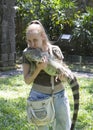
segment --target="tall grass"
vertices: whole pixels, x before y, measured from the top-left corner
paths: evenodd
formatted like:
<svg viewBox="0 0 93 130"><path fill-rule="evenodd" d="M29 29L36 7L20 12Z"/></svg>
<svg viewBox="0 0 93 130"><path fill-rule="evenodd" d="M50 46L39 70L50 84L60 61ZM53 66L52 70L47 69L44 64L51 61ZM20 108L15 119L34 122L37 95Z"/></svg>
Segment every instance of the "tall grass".
<svg viewBox="0 0 93 130"><path fill-rule="evenodd" d="M5 78L0 78L0 129L3 130L34 130L34 127L29 124L28 125L26 114L26 100L28 96L29 92L31 88L31 86L30 85L26 85L23 80L23 76L22 75L18 75L16 76ZM80 86L80 108L78 118L76 125L76 130L93 130L93 79L82 78L78 78L78 79ZM73 113L73 102L72 93L70 87L66 85L67 86L66 89L69 97L71 108L71 116Z"/></svg>

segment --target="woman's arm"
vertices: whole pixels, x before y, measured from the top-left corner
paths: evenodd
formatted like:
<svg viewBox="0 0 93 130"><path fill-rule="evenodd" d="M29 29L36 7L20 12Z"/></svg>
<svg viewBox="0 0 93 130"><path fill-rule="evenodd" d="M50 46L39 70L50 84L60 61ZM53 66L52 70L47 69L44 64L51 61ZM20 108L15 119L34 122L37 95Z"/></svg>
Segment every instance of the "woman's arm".
<svg viewBox="0 0 93 130"><path fill-rule="evenodd" d="M31 74L30 75L30 71L31 67L30 64L28 64L24 63L23 66L23 71L24 79L25 83L30 84L33 82L41 70L45 68L47 66L47 62L44 62L36 64L36 68L34 72Z"/></svg>

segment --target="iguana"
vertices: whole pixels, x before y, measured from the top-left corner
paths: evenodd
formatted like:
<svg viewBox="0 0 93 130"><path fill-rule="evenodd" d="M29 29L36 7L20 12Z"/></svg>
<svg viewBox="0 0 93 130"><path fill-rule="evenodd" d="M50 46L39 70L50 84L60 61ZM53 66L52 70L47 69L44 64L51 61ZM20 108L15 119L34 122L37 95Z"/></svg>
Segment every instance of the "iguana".
<svg viewBox="0 0 93 130"><path fill-rule="evenodd" d="M57 76L62 73L63 74L64 74L67 79L68 82L72 90L74 101L74 110L73 115L72 122L70 130L74 130L75 124L77 119L79 108L79 85L75 76L70 70L64 63L59 61L60 60L55 60L55 58L54 57L49 55L48 52L44 52L40 49L38 48L34 49L36 48L32 48L30 49L29 49L25 51L24 52L25 57L27 58L29 62L34 61L38 62L42 62L42 58L45 56L46 56L48 61L48 65L47 65L46 69L44 69L45 72L51 75L51 74L55 76L55 75ZM51 72L52 70L52 74Z"/></svg>

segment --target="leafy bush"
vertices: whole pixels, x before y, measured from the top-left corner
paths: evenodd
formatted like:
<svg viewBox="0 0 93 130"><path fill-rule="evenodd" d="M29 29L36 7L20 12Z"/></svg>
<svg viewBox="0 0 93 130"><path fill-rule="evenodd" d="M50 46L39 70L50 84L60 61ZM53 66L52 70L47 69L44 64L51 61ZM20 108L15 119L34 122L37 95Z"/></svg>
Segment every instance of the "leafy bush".
<svg viewBox="0 0 93 130"><path fill-rule="evenodd" d="M93 56L93 8L89 8L89 6L86 11L88 12L83 13L80 15L79 13L75 14L75 18L74 23L76 24L74 24L75 26L73 30L73 34L74 40L73 38L74 42L72 42L76 45L75 46L76 49L74 50L76 54L83 55L88 56L86 55L91 56Z"/></svg>
<svg viewBox="0 0 93 130"><path fill-rule="evenodd" d="M18 8L16 18L16 43L17 49L22 51L26 46L25 34L25 30L29 22L34 19L39 19L43 24L46 30L46 32L48 35L49 39L53 41L57 41L61 33L62 34L70 34L73 36L72 41L68 44L63 44L65 45L64 52L66 52L68 54L72 54L93 56L93 14L93 9L88 7L86 8L86 12L81 12L81 11L76 8L78 8L77 4L78 3L73 0L72 1L68 0L62 0L64 1L58 0L52 0L54 1L48 0L33 0L17 0L17 4ZM63 49L63 45L62 43L62 47Z"/></svg>
<svg viewBox="0 0 93 130"><path fill-rule="evenodd" d="M16 18L16 36L17 48L21 49L22 51L25 46L25 30L29 22L34 19L40 19L40 20L43 24L45 28L50 40L57 40L60 34L64 32L65 33L71 32L71 30L73 23L73 13L75 10L75 6L74 2L68 1L69 0L64 1L58 0L60 1L54 0L55 1L48 0L50 1L44 0L46 1L42 1L34 0L36 1L28 0L17 0L17 4L18 8Z"/></svg>

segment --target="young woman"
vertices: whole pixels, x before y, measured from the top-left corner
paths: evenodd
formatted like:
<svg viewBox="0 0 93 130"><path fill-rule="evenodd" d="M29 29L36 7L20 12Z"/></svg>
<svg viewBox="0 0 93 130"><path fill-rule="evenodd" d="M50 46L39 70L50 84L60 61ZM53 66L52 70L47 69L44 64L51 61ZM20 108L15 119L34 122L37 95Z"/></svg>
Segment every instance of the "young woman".
<svg viewBox="0 0 93 130"><path fill-rule="evenodd" d="M47 66L48 62L47 57L43 57L42 62L38 63L33 62L32 60L31 64L25 56L24 53L28 50L32 48L38 48L42 50L43 52L47 52L49 55L53 55L53 57L61 61L63 60L63 56L61 51L59 47L51 44L45 32L45 30L43 26L38 20L33 20L27 28L26 33L27 44L28 46L23 52L23 69L24 79L27 84L29 84L33 83L30 94L29 95L28 100L37 100L44 99L50 96L51 94L51 75L47 74L44 70ZM55 130L70 130L71 125L70 114L70 110L68 98L66 94L65 89L61 81L62 80L64 76L63 75L59 75L59 76L57 79L57 81L55 80L56 76L52 76L54 79L54 88L55 86L54 93L54 99L55 117L56 118L55 125ZM48 124L43 126L38 126L38 130L49 130Z"/></svg>

